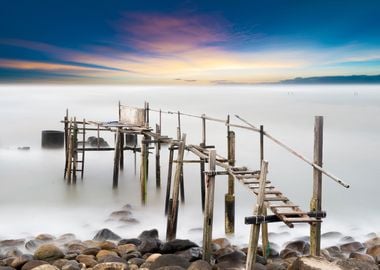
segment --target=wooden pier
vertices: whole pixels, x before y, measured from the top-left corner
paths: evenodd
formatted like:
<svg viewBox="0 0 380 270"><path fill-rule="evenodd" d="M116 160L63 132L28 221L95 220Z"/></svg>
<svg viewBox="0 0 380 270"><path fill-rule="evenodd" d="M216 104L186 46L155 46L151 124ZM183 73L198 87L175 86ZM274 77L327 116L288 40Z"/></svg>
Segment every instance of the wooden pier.
<svg viewBox="0 0 380 270"><path fill-rule="evenodd" d="M310 233L311 255L320 255L321 219L327 215L322 209L322 173L346 188L350 187L340 179L322 168L323 130L323 117L315 116L314 161L309 160L264 130L263 126L257 127L237 115L234 116L243 124L232 124L229 115L225 120L209 117L204 114L200 116L186 113L166 111L150 108L146 101L143 108L136 108L119 104L119 115L117 121L107 122L102 122L83 120L78 121L76 117L69 117L67 110L63 123L65 131L65 162L64 177L69 184L76 184L78 171L83 180L85 164L85 152L90 151L114 151L113 188L117 188L118 184L119 171L124 168L124 151L132 151L141 155L140 169L140 189L142 205L147 202L147 186L150 149L155 149L155 164L156 188L161 188L161 168L160 164L162 144L169 144L169 158L165 202L165 212L167 216L167 240L172 240L176 238L179 206L179 200L185 201L184 178L183 167L188 163L199 163L202 211L204 211L203 246L203 258L209 262L211 258L211 246L213 223L214 195L217 175L228 175L228 191L225 195L225 234L233 234L235 222L235 182L245 186L253 195L257 196L256 204L253 208L253 215L245 218L245 223L251 225L246 269L252 269L256 259L260 230L262 230L262 244L265 257L268 244L268 235L267 222L282 222L292 228L295 223L310 223ZM310 211L304 211L277 188L273 184L267 177L269 163L264 158L264 143L265 137L313 167L313 195L310 202ZM260 163L256 169L236 165L235 136L233 128L249 130L260 134ZM207 121L217 122L226 126L227 140L227 158L220 155L214 146L206 144L206 129ZM186 135L181 128L181 117L191 117L200 119L202 139L199 145L186 144ZM177 119L177 131L174 139L162 134L162 113L175 115ZM100 145L100 135L104 132L112 132L115 137L114 147ZM97 145L91 147L86 144L89 133L95 133ZM152 129L150 122L150 113L158 113L158 121ZM184 155L185 150L192 153L195 158L185 160ZM267 215L269 210L273 215Z"/></svg>

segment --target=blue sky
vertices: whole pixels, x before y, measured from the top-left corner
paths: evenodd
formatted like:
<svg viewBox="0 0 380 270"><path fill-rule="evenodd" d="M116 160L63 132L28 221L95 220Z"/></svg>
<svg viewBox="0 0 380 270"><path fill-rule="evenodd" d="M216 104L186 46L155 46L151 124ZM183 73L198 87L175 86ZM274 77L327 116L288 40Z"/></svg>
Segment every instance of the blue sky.
<svg viewBox="0 0 380 270"><path fill-rule="evenodd" d="M380 1L324 0L309 1L305 0L227 1L137 1L115 0L102 1L78 0L0 0L0 82L7 83L17 82L30 83L66 83L179 84L251 83L272 82L299 77L348 75L360 74L369 75L380 74Z"/></svg>

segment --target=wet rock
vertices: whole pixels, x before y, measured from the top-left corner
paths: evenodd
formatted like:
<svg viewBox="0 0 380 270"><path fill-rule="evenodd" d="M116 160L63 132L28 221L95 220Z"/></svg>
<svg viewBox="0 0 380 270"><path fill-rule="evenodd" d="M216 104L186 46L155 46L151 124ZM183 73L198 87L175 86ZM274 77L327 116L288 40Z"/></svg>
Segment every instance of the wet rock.
<svg viewBox="0 0 380 270"><path fill-rule="evenodd" d="M110 214L110 217L115 218L127 218L131 216L132 214L132 212L128 210L121 210L119 211L115 211Z"/></svg>
<svg viewBox="0 0 380 270"><path fill-rule="evenodd" d="M94 147L98 147L96 146L103 147L107 147L110 145L103 139L105 138L99 137L91 136L87 138L86 143L91 146Z"/></svg>
<svg viewBox="0 0 380 270"><path fill-rule="evenodd" d="M339 242L344 243L356 242L355 241L355 239L353 237L349 236L346 236L342 237L339 241Z"/></svg>
<svg viewBox="0 0 380 270"><path fill-rule="evenodd" d="M41 265L48 264L48 262L40 260L32 260L27 262L22 266L21 270L30 270Z"/></svg>
<svg viewBox="0 0 380 270"><path fill-rule="evenodd" d="M286 248L284 249L280 252L280 257L283 259L287 259L295 257L298 257L302 255L301 253L295 250Z"/></svg>
<svg viewBox="0 0 380 270"><path fill-rule="evenodd" d="M365 240L364 246L367 248L374 247L372 246L380 245L380 237L375 237L370 239L366 241Z"/></svg>
<svg viewBox="0 0 380 270"><path fill-rule="evenodd" d="M29 261L33 260L35 258L30 254L24 254L20 256L19 256L14 259L10 265L11 267L19 269L26 263Z"/></svg>
<svg viewBox="0 0 380 270"><path fill-rule="evenodd" d="M342 254L342 253L339 247L335 246L331 246L333 247L329 247L325 249L328 253L330 257L334 258L338 258L342 259L346 257Z"/></svg>
<svg viewBox="0 0 380 270"><path fill-rule="evenodd" d="M295 260L290 266L288 270L338 270L344 270L339 267L325 259L318 257L307 256L305 257L300 257Z"/></svg>
<svg viewBox="0 0 380 270"><path fill-rule="evenodd" d="M81 270L81 266L78 262L74 260L71 260L66 263L66 264L62 266L61 270Z"/></svg>
<svg viewBox="0 0 380 270"><path fill-rule="evenodd" d="M65 253L64 259L70 260L74 260L77 256L78 255L80 254L76 253L67 253L66 255Z"/></svg>
<svg viewBox="0 0 380 270"><path fill-rule="evenodd" d="M341 239L343 237L342 233L335 231L330 231L332 232L327 232L322 234L321 237L323 239Z"/></svg>
<svg viewBox="0 0 380 270"><path fill-rule="evenodd" d="M285 247L285 249L293 250L303 255L306 255L310 253L310 245L308 242L300 240L296 240L298 241L293 241L288 243Z"/></svg>
<svg viewBox="0 0 380 270"><path fill-rule="evenodd" d="M142 241L140 239L134 238L130 238L132 239L123 239L118 242L118 245L133 244L136 246L139 246L140 245Z"/></svg>
<svg viewBox="0 0 380 270"><path fill-rule="evenodd" d="M6 257L14 257L21 256L23 253L17 248L11 248L7 250L4 255Z"/></svg>
<svg viewBox="0 0 380 270"><path fill-rule="evenodd" d="M377 263L380 263L380 245L377 245L373 246L367 249L366 253L374 258Z"/></svg>
<svg viewBox="0 0 380 270"><path fill-rule="evenodd" d="M217 260L217 265L218 269L226 269L231 268L244 269L245 266L246 254L240 251L234 251L230 253L219 257Z"/></svg>
<svg viewBox="0 0 380 270"><path fill-rule="evenodd" d="M48 264L45 264L38 266L32 269L35 270L59 270L58 268L52 265Z"/></svg>
<svg viewBox="0 0 380 270"><path fill-rule="evenodd" d="M188 268L186 269L189 270L211 270L212 268L212 266L207 262L203 260L199 260L192 262Z"/></svg>
<svg viewBox="0 0 380 270"><path fill-rule="evenodd" d="M90 240L86 240L82 242L85 246L86 245L87 248L98 248L99 242L100 241Z"/></svg>
<svg viewBox="0 0 380 270"><path fill-rule="evenodd" d="M135 251L122 255L122 258L127 261L133 258L140 258L142 257L141 253L137 251Z"/></svg>
<svg viewBox="0 0 380 270"><path fill-rule="evenodd" d="M9 240L4 240L0 241L0 247L17 247L23 245L24 245L25 241L25 239L11 239Z"/></svg>
<svg viewBox="0 0 380 270"><path fill-rule="evenodd" d="M186 259L187 261L192 262L198 260L202 258L202 249L199 247L193 247L186 250L179 251L175 252L175 254L180 256Z"/></svg>
<svg viewBox="0 0 380 270"><path fill-rule="evenodd" d="M41 241L35 240L29 240L29 241L25 243L25 248L29 251L35 251L42 243Z"/></svg>
<svg viewBox="0 0 380 270"><path fill-rule="evenodd" d="M105 250L101 250L97 253L96 257L99 262L103 257L110 256L118 256L118 255L115 251Z"/></svg>
<svg viewBox="0 0 380 270"><path fill-rule="evenodd" d="M149 253L155 253L160 251L161 241L157 239L152 238L148 239L150 238L143 240L141 244L138 247L138 251L142 253L142 254Z"/></svg>
<svg viewBox="0 0 380 270"><path fill-rule="evenodd" d="M287 270L288 267L283 264L275 262L276 263L273 263L266 265L266 269L269 270Z"/></svg>
<svg viewBox="0 0 380 270"><path fill-rule="evenodd" d="M83 252L87 247L82 243L71 243L73 244L69 244L67 248L67 252L70 253L75 253L79 254Z"/></svg>
<svg viewBox="0 0 380 270"><path fill-rule="evenodd" d="M231 247L231 244L229 240L225 238L216 238L218 239L214 239L213 238L212 243L216 244L221 248Z"/></svg>
<svg viewBox="0 0 380 270"><path fill-rule="evenodd" d="M54 261L53 265L60 269L62 269L62 267L70 260L64 259L61 259Z"/></svg>
<svg viewBox="0 0 380 270"><path fill-rule="evenodd" d="M216 259L218 259L218 258L227 254L229 254L235 251L234 250L232 247L227 247L225 248L221 248L214 252L213 254ZM244 249L240 250L245 253L246 254L248 253L244 252Z"/></svg>
<svg viewBox="0 0 380 270"><path fill-rule="evenodd" d="M161 252L164 253L173 253L179 251L186 250L193 247L198 247L198 245L193 242L189 240L176 239L165 243L161 246Z"/></svg>
<svg viewBox="0 0 380 270"><path fill-rule="evenodd" d="M115 263L109 262L111 263L100 263L93 267L92 269L95 270L123 270L128 269L127 265L123 263Z"/></svg>
<svg viewBox="0 0 380 270"><path fill-rule="evenodd" d="M156 259L151 265L150 269L159 269L160 267L177 266L187 269L187 268L190 264L187 260L177 255L171 254L164 254Z"/></svg>
<svg viewBox="0 0 380 270"><path fill-rule="evenodd" d="M106 228L103 229L97 232L93 239L93 240L97 241L114 240L120 240L121 238L121 237L110 230Z"/></svg>
<svg viewBox="0 0 380 270"><path fill-rule="evenodd" d="M351 242L341 245L340 248L342 252L347 253L355 252L357 251L364 250L364 247L362 243L355 241L356 242Z"/></svg>
<svg viewBox="0 0 380 270"><path fill-rule="evenodd" d="M116 246L118 247L116 248L119 254L122 256L125 254L129 253L133 251L137 251L137 249L136 245L132 244L127 244L123 245Z"/></svg>
<svg viewBox="0 0 380 270"><path fill-rule="evenodd" d="M56 260L64 257L64 255L62 251L59 248L52 244L43 244L35 251L34 255L35 259L48 261L48 262Z"/></svg>
<svg viewBox="0 0 380 270"><path fill-rule="evenodd" d="M104 250L115 250L117 249L117 245L112 242L108 241L103 241L98 244L99 248L103 249Z"/></svg>
<svg viewBox="0 0 380 270"><path fill-rule="evenodd" d="M356 259L364 261L372 262L375 263L375 259L371 256L367 254L357 253L359 252L354 252L350 254L349 258Z"/></svg>
<svg viewBox="0 0 380 270"><path fill-rule="evenodd" d="M267 248L267 257L270 258L276 258L280 256L278 250L280 249L279 246L274 243L270 243L269 248ZM258 247L257 252L260 256L264 256L263 253L262 246Z"/></svg>
<svg viewBox="0 0 380 270"><path fill-rule="evenodd" d="M92 248L87 248L81 252L81 254L86 255L92 255L96 256L96 255L101 249L98 247L90 247Z"/></svg>
<svg viewBox="0 0 380 270"><path fill-rule="evenodd" d="M114 262L127 263L127 261L117 256L113 255L109 255L107 256L101 257L98 261L98 262L103 263L110 262Z"/></svg>
<svg viewBox="0 0 380 270"><path fill-rule="evenodd" d="M349 258L350 259L346 259L338 261L337 264L340 268L338 269L349 270L356 270L360 269L371 270L379 270L379 269L376 263Z"/></svg>
<svg viewBox="0 0 380 270"><path fill-rule="evenodd" d="M158 231L157 229L153 229L151 230L147 230L142 232L138 237L138 239L142 240L151 239L158 239Z"/></svg>
<svg viewBox="0 0 380 270"><path fill-rule="evenodd" d="M129 264L134 264L138 266L138 267L142 265L145 261L144 259L140 258L133 258L129 260L128 263Z"/></svg>
<svg viewBox="0 0 380 270"><path fill-rule="evenodd" d="M8 266L0 266L0 270L17 270L15 268Z"/></svg>
<svg viewBox="0 0 380 270"><path fill-rule="evenodd" d="M43 242L47 242L55 240L55 237L53 235L47 234L39 234L39 235L35 237L35 240L41 241Z"/></svg>
<svg viewBox="0 0 380 270"><path fill-rule="evenodd" d="M95 266L98 262L95 260L95 256L93 255L86 255L80 254L82 255L78 255L76 258L77 261L84 264L87 268L91 268Z"/></svg>
<svg viewBox="0 0 380 270"><path fill-rule="evenodd" d="M163 254L158 253L154 253L152 254L148 257L146 258L146 262L148 262L153 263L156 259L162 255Z"/></svg>

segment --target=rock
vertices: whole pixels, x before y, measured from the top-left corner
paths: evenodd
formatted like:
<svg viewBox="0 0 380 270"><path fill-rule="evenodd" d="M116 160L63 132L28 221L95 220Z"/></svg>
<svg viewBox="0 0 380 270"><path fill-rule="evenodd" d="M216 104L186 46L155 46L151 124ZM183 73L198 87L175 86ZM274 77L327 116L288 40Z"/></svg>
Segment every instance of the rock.
<svg viewBox="0 0 380 270"><path fill-rule="evenodd" d="M87 248L98 248L99 242L100 241L90 240L86 240L82 242L84 243L82 244L86 245Z"/></svg>
<svg viewBox="0 0 380 270"><path fill-rule="evenodd" d="M9 249L8 249L4 255L6 256L4 257L15 257L23 255L23 253L17 248L11 248Z"/></svg>
<svg viewBox="0 0 380 270"><path fill-rule="evenodd" d="M163 254L158 253L154 253L150 255L146 260L146 262L148 262L153 263L156 259L162 255Z"/></svg>
<svg viewBox="0 0 380 270"><path fill-rule="evenodd" d="M136 238L133 238L129 239L123 239L118 242L118 245L133 244L136 246L139 246L140 245L142 241Z"/></svg>
<svg viewBox="0 0 380 270"><path fill-rule="evenodd" d="M60 260L56 260L53 264L55 266L60 269L62 269L62 267L70 260L64 259L58 259Z"/></svg>
<svg viewBox="0 0 380 270"><path fill-rule="evenodd" d="M231 268L236 269L234 268L240 269L244 269L245 267L245 263L246 257L245 253L244 253L240 251L234 251L230 253L219 257L217 260L217 265L218 269L226 269Z"/></svg>
<svg viewBox="0 0 380 270"><path fill-rule="evenodd" d="M176 239L165 243L161 246L161 252L164 253L173 253L179 251L186 250L193 247L198 247L198 245L193 242L189 240Z"/></svg>
<svg viewBox="0 0 380 270"><path fill-rule="evenodd" d="M327 232L322 234L321 237L323 239L339 239L343 237L342 233L335 231L330 231L332 232Z"/></svg>
<svg viewBox="0 0 380 270"><path fill-rule="evenodd" d="M11 239L9 240L4 240L0 241L0 247L17 247L23 245L24 245L25 241L25 239Z"/></svg>
<svg viewBox="0 0 380 270"><path fill-rule="evenodd" d="M301 253L295 250L286 248L284 249L280 252L280 256L282 259L286 259L296 257L298 257L302 255Z"/></svg>
<svg viewBox="0 0 380 270"><path fill-rule="evenodd" d="M75 253L79 254L83 252L87 247L82 243L71 243L73 244L69 244L67 248L67 253Z"/></svg>
<svg viewBox="0 0 380 270"><path fill-rule="evenodd" d="M127 263L127 261L117 256L112 255L108 255L108 256L101 257L98 261L98 262L103 263L110 262L114 262Z"/></svg>
<svg viewBox="0 0 380 270"><path fill-rule="evenodd" d="M82 255L78 255L76 258L77 261L84 264L87 268L91 268L95 266L98 262L95 260L95 256L93 255L86 255L80 254Z"/></svg>
<svg viewBox="0 0 380 270"><path fill-rule="evenodd" d="M359 252L354 252L350 254L349 258L356 259L364 261L372 262L375 263L375 261L374 257L371 256L367 254L357 253Z"/></svg>
<svg viewBox="0 0 380 270"><path fill-rule="evenodd" d="M268 251L267 257L270 258L276 258L280 256L278 251L275 249L280 249L278 245L274 243L269 243L269 248L267 248L267 253ZM259 248L258 246L257 253L261 256L263 256L263 251L261 245Z"/></svg>
<svg viewBox="0 0 380 270"><path fill-rule="evenodd" d="M128 263L129 264L134 264L138 266L138 267L142 265L145 261L144 259L140 258L133 258L129 260Z"/></svg>
<svg viewBox="0 0 380 270"><path fill-rule="evenodd" d="M119 240L122 238L110 230L106 228L103 229L97 232L93 239L93 240L97 241L114 240Z"/></svg>
<svg viewBox="0 0 380 270"><path fill-rule="evenodd" d="M138 251L142 253L142 254L149 253L155 253L160 251L161 241L157 239L152 238L148 239L150 238L143 240L141 244L138 247Z"/></svg>
<svg viewBox="0 0 380 270"><path fill-rule="evenodd" d="M66 243L70 241L75 240L76 238L75 234L69 233L64 233L66 234L61 234L63 235L59 236L57 240L61 242Z"/></svg>
<svg viewBox="0 0 380 270"><path fill-rule="evenodd" d="M187 260L187 261L192 262L198 260L202 258L202 249L199 247L193 247L186 250L179 251L175 252L175 254L180 256Z"/></svg>
<svg viewBox="0 0 380 270"><path fill-rule="evenodd" d="M97 253L96 257L99 262L103 257L110 256L116 256L117 258L118 254L114 251L106 250L101 250Z"/></svg>
<svg viewBox="0 0 380 270"><path fill-rule="evenodd" d="M174 266L178 266L183 268L186 269L190 264L187 260L177 255L171 254L164 254L156 259L151 265L150 269L158 269L161 267Z"/></svg>
<svg viewBox="0 0 380 270"><path fill-rule="evenodd" d="M227 247L225 248L221 248L214 252L213 254L216 259L218 259L218 258L227 254L229 254L233 252L235 250L231 247ZM248 254L244 252L244 249L240 250L245 253L246 254Z"/></svg>
<svg viewBox="0 0 380 270"><path fill-rule="evenodd" d="M332 258L337 258L344 259L345 257L342 253L339 247L335 246L331 246L333 247L329 247L325 249Z"/></svg>
<svg viewBox="0 0 380 270"><path fill-rule="evenodd" d="M42 243L41 241L35 240L29 240L29 241L25 243L25 248L29 251L35 251Z"/></svg>
<svg viewBox="0 0 380 270"><path fill-rule="evenodd" d="M214 239L213 238L212 243L219 245L221 249L222 248L231 247L231 244L229 240L225 238L216 238L218 239Z"/></svg>
<svg viewBox="0 0 380 270"><path fill-rule="evenodd" d="M115 250L117 249L117 245L109 241L103 241L98 244L99 248L103 249L104 250Z"/></svg>
<svg viewBox="0 0 380 270"><path fill-rule="evenodd" d="M0 270L17 270L15 268L8 266L0 266Z"/></svg>
<svg viewBox="0 0 380 270"><path fill-rule="evenodd" d="M293 241L288 243L285 247L285 249L288 249L293 250L303 255L306 255L310 253L310 245L308 242L300 240L296 240L298 241Z"/></svg>
<svg viewBox="0 0 380 270"><path fill-rule="evenodd" d="M103 139L105 138L99 137L91 136L87 138L86 143L93 147L98 147L96 146L103 147L107 147L109 146L107 142Z"/></svg>
<svg viewBox="0 0 380 270"><path fill-rule="evenodd" d="M212 268L212 266L207 262L203 260L199 260L192 262L188 268L186 269L189 270L211 270Z"/></svg>
<svg viewBox="0 0 380 270"><path fill-rule="evenodd" d="M106 263L100 263L93 267L92 269L95 270L123 270L128 269L127 265L123 263L115 263L110 262Z"/></svg>
<svg viewBox="0 0 380 270"><path fill-rule="evenodd" d="M133 258L141 258L141 253L138 251L135 251L122 255L122 258L127 261Z"/></svg>
<svg viewBox="0 0 380 270"><path fill-rule="evenodd" d="M125 254L129 253L133 251L137 251L137 249L136 245L132 244L124 244L126 245L121 245L117 246L117 250L120 255L123 256Z"/></svg>
<svg viewBox="0 0 380 270"><path fill-rule="evenodd" d="M12 262L10 266L14 268L20 269L23 265L29 261L33 260L35 258L32 255L28 254L23 254L23 255L16 257Z"/></svg>
<svg viewBox="0 0 380 270"><path fill-rule="evenodd" d="M379 270L379 268L376 263L349 258L350 259L344 259L337 262L337 265L341 267L338 269L347 270L359 270L363 269L368 270Z"/></svg>
<svg viewBox="0 0 380 270"><path fill-rule="evenodd" d="M45 264L38 266L32 269L35 270L59 270L58 268L52 265L48 264Z"/></svg>
<svg viewBox="0 0 380 270"><path fill-rule="evenodd" d="M364 244L365 247L368 248L378 245L380 245L380 237L375 237L373 238L372 238L366 241Z"/></svg>
<svg viewBox="0 0 380 270"><path fill-rule="evenodd" d="M269 270L287 270L287 266L286 266L283 264L282 264L275 262L276 263L271 263L266 265L266 269Z"/></svg>
<svg viewBox="0 0 380 270"><path fill-rule="evenodd" d="M73 260L71 260L66 263L66 264L62 266L61 270L81 270L81 266L80 265L77 261Z"/></svg>
<svg viewBox="0 0 380 270"><path fill-rule="evenodd" d="M355 239L353 237L349 236L346 236L342 237L339 241L339 242L344 243L355 242Z"/></svg>
<svg viewBox="0 0 380 270"><path fill-rule="evenodd" d="M380 244L378 245L376 245L371 247L367 249L366 253L374 258L377 263L380 263Z"/></svg>
<svg viewBox="0 0 380 270"><path fill-rule="evenodd" d="M165 267L160 267L155 270L185 270L187 269L180 266L163 266Z"/></svg>
<svg viewBox="0 0 380 270"><path fill-rule="evenodd" d="M34 255L35 259L40 260L44 260L50 262L64 257L64 255L62 251L59 248L52 244L43 244L35 251Z"/></svg>
<svg viewBox="0 0 380 270"><path fill-rule="evenodd" d="M64 259L71 260L75 260L75 258L80 254L74 253L67 253L66 255L65 253Z"/></svg>
<svg viewBox="0 0 380 270"><path fill-rule="evenodd" d="M128 210L121 210L119 211L115 211L110 214L110 217L117 218L126 218L131 216L132 214L132 212Z"/></svg>
<svg viewBox="0 0 380 270"><path fill-rule="evenodd" d="M120 218L119 221L122 222L129 224L137 224L141 223L135 218L129 217L128 218L124 217L125 218Z"/></svg>
<svg viewBox="0 0 380 270"><path fill-rule="evenodd" d="M48 264L48 262L40 260L32 260L27 262L22 266L21 270L30 270L41 265Z"/></svg>
<svg viewBox="0 0 380 270"><path fill-rule="evenodd" d="M338 267L331 262L327 261L327 260L320 257L316 257L309 256L305 257L300 257L295 260L288 269L289 270L338 270L342 270L342 269Z"/></svg>
<svg viewBox="0 0 380 270"><path fill-rule="evenodd" d="M34 240L43 241L41 242L46 242L55 240L55 237L53 235L47 234L40 234L34 238L36 239Z"/></svg>
<svg viewBox="0 0 380 270"><path fill-rule="evenodd" d="M147 230L142 232L138 237L138 239L142 240L151 239L158 239L158 231L157 229L153 229L151 230Z"/></svg>
<svg viewBox="0 0 380 270"><path fill-rule="evenodd" d="M94 247L90 248L87 248L81 252L81 254L86 255L92 255L96 256L97 254L101 249L98 247Z"/></svg>
<svg viewBox="0 0 380 270"><path fill-rule="evenodd" d="M364 247L362 243L355 241L356 242L351 242L341 245L340 248L342 252L347 253L355 252L357 251L364 250Z"/></svg>

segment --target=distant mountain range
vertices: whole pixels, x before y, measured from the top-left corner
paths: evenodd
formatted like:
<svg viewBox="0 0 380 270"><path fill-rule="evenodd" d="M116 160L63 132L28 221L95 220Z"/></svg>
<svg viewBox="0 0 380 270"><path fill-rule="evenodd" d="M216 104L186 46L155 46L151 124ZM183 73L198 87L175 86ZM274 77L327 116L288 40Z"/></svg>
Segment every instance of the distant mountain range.
<svg viewBox="0 0 380 270"><path fill-rule="evenodd" d="M307 78L299 77L293 79L283 80L276 83L283 84L380 84L380 75L351 75L349 76L332 76L310 77L305 77Z"/></svg>

